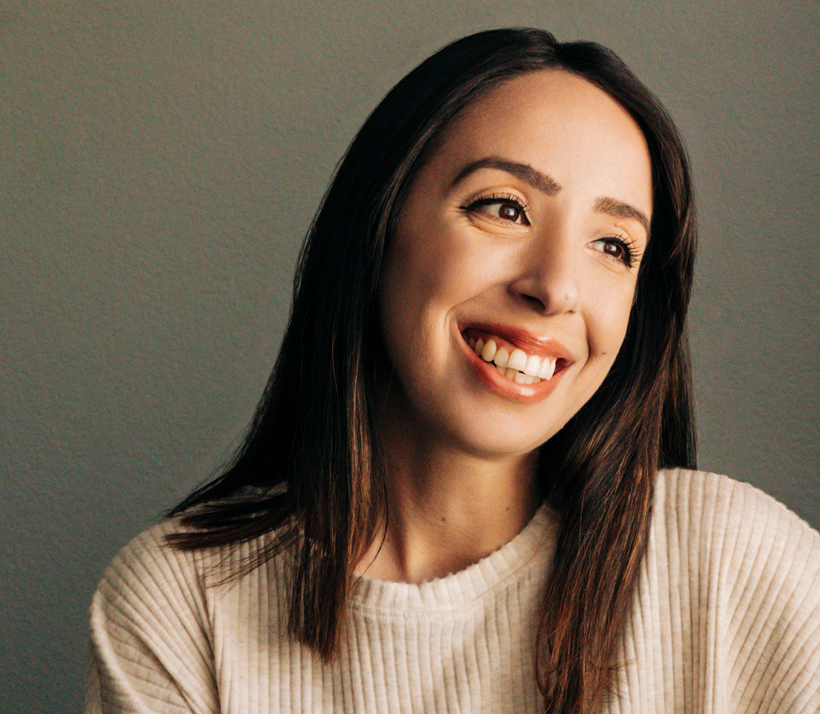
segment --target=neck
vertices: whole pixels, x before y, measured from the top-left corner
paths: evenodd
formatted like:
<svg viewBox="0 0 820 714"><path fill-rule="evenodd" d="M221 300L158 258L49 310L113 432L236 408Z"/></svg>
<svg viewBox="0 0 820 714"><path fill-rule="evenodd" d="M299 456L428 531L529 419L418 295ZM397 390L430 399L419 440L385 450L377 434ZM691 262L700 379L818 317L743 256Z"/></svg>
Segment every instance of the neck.
<svg viewBox="0 0 820 714"><path fill-rule="evenodd" d="M357 572L379 579L417 583L457 572L487 556L515 537L531 519L540 502L534 480L536 453L532 453L500 459L491 459L457 450L444 444L410 439L405 431L400 438L388 438L383 441L387 489L387 520L356 568Z"/></svg>

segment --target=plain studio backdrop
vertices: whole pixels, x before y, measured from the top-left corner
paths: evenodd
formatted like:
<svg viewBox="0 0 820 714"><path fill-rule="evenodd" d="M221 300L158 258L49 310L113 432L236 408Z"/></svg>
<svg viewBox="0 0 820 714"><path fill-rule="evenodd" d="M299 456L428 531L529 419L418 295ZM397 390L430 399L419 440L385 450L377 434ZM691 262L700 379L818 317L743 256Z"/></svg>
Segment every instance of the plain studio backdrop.
<svg viewBox="0 0 820 714"><path fill-rule="evenodd" d="M302 238L342 152L371 109L399 78L441 45L475 30L531 24L551 30L562 40L592 39L613 48L660 97L680 125L691 155L700 211L701 247L691 321L701 466L751 482L780 499L815 527L820 526L819 335L818 57L820 8L816 1L714 0L472 2L444 1L190 0L103 2L99 0L0 0L0 296L2 300L0 585L2 598L0 711L52 714L80 708L86 664L87 609L95 584L115 551L221 465L247 425L272 365L287 317L293 269Z"/></svg>

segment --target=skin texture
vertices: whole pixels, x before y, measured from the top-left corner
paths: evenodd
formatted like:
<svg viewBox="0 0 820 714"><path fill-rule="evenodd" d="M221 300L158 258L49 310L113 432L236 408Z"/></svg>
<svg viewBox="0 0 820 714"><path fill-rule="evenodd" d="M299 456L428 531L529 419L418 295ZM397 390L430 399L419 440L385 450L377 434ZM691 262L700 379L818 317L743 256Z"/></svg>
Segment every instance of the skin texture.
<svg viewBox="0 0 820 714"><path fill-rule="evenodd" d="M388 494L391 515L387 528L358 567L371 577L418 582L461 569L503 545L522 529L539 503L532 481L536 449L560 429L594 393L612 365L625 334L652 209L651 166L645 139L632 118L602 90L563 70L527 74L499 86L463 112L415 180L387 251L381 282L380 309L383 338L391 373L383 380L379 426L389 467ZM562 358L551 382L525 387L501 378L469 349L462 332L476 326L499 332L526 351Z"/></svg>

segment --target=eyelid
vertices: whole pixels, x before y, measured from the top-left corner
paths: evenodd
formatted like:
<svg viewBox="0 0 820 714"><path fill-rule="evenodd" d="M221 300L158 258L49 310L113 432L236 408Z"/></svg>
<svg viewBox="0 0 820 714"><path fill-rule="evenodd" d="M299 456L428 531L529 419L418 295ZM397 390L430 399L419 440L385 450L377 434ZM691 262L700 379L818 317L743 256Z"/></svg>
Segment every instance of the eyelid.
<svg viewBox="0 0 820 714"><path fill-rule="evenodd" d="M617 233L603 236L595 240L594 243L602 243L608 241L614 242L620 245L626 253L623 259L610 255L604 251L600 251L605 257L616 261L629 268L633 268L642 256L643 252L639 247L638 244L627 232L622 233Z"/></svg>
<svg viewBox="0 0 820 714"><path fill-rule="evenodd" d="M479 193L464 202L460 209L467 211L471 211L478 206L483 206L492 205L496 203L508 203L513 204L520 208L527 225L530 225L530 216L531 210L529 205L523 197L509 192L498 192L494 191L485 194Z"/></svg>

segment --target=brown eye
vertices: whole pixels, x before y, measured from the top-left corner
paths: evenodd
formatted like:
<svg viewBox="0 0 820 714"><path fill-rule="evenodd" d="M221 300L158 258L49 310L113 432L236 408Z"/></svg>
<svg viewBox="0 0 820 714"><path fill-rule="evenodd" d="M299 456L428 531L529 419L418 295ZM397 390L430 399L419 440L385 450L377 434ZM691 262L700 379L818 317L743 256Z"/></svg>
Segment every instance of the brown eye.
<svg viewBox="0 0 820 714"><path fill-rule="evenodd" d="M498 214L500 218L514 222L518 222L522 217L522 212L519 206L507 203L506 203L500 206Z"/></svg>
<svg viewBox="0 0 820 714"><path fill-rule="evenodd" d="M516 197L496 195L479 199L463 209L468 211L481 214L489 218L506 223L511 223L519 225L530 225L526 213L526 208Z"/></svg>
<svg viewBox="0 0 820 714"><path fill-rule="evenodd" d="M607 256L622 263L628 267L632 267L634 260L633 251L628 243L624 240L618 237L610 237L596 241L596 248Z"/></svg>

